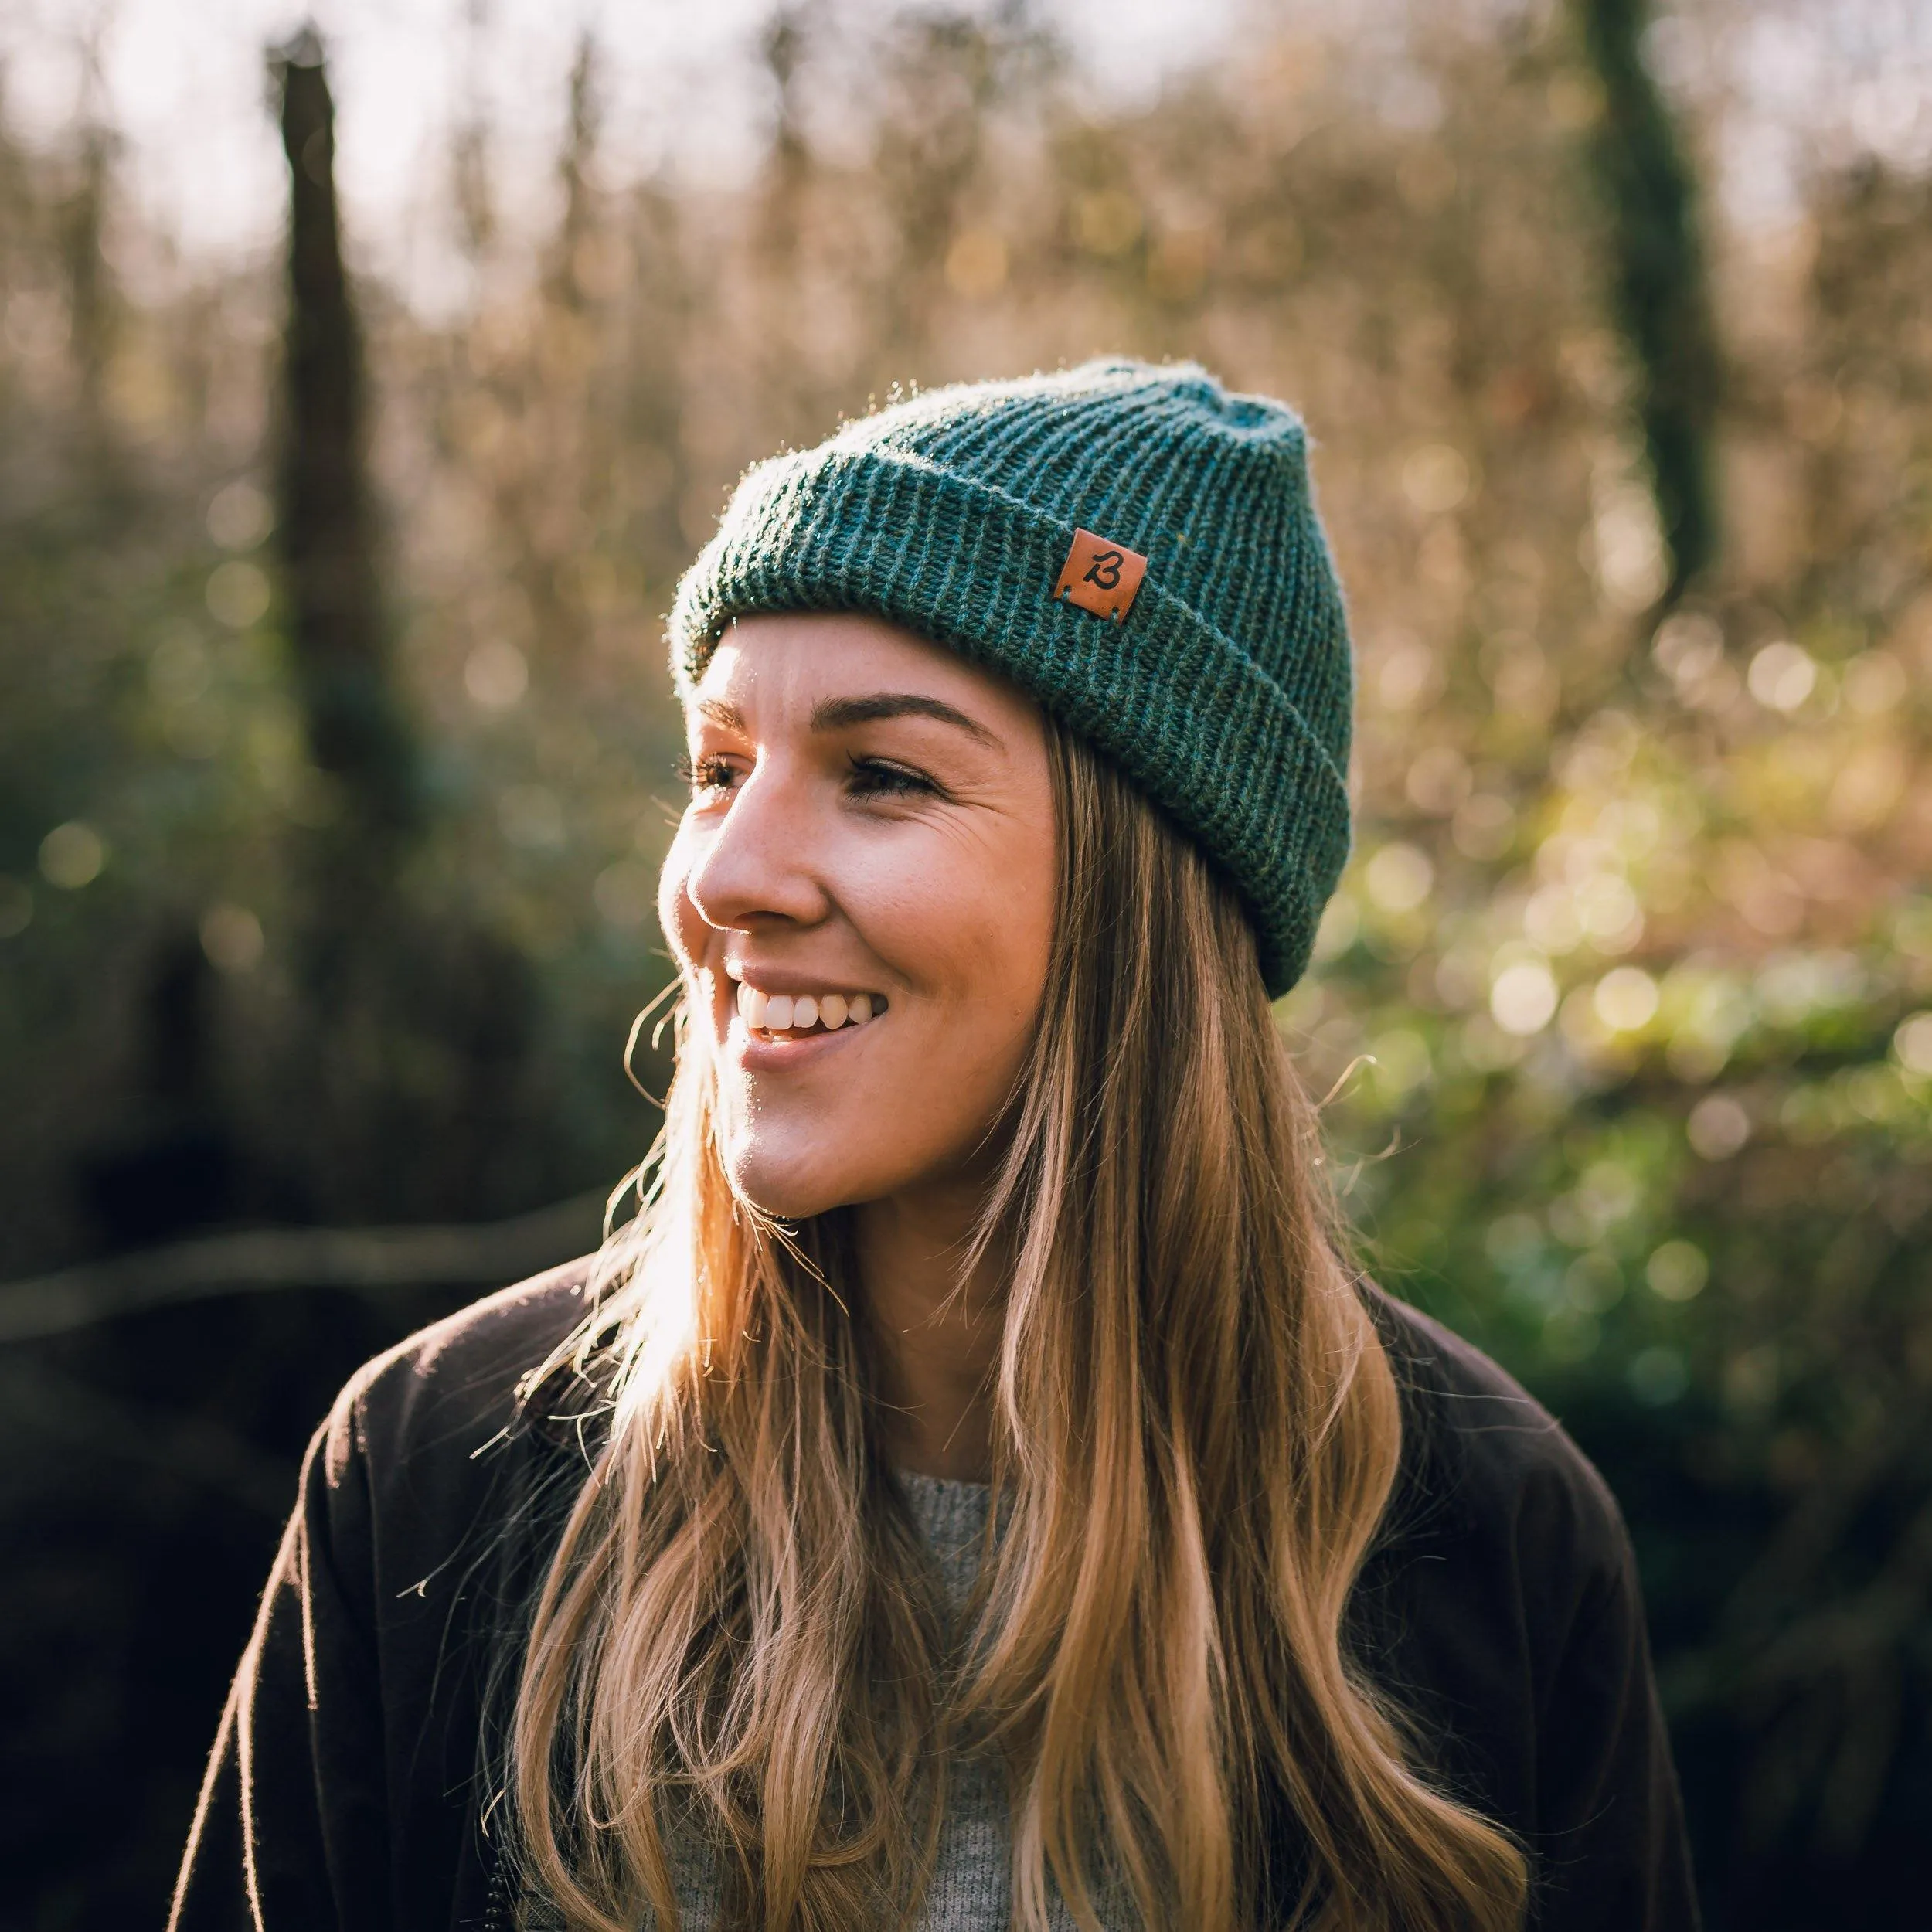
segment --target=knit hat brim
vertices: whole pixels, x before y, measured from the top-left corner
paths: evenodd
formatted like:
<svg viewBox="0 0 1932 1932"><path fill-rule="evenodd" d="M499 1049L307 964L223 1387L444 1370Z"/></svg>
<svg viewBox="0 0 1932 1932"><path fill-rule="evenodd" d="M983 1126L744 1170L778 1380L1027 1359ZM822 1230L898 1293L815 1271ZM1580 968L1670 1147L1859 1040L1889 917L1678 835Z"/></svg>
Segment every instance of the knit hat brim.
<svg viewBox="0 0 1932 1932"><path fill-rule="evenodd" d="M902 451L833 444L757 466L740 485L720 527L682 583L670 623L674 668L685 689L699 679L723 630L735 618L760 612L859 610L903 625L1007 675L1115 764L1212 855L1243 899L1257 931L1260 968L1271 995L1286 991L1304 971L1318 917L1348 859L1349 815L1345 778L1302 715L1250 654L1150 575L1124 619L1110 622L1054 599L1052 590L1076 528L992 487ZM1282 826L1294 827L1304 849L1282 850ZM1141 533L1124 529L1107 534L1132 546ZM1311 608L1324 587L1311 582Z"/></svg>

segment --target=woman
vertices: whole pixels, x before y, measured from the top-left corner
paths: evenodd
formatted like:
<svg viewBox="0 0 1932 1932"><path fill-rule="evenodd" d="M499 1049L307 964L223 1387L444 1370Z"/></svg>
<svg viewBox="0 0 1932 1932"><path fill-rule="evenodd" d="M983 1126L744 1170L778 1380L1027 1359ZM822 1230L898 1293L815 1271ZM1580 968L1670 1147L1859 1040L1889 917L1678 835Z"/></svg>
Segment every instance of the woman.
<svg viewBox="0 0 1932 1932"><path fill-rule="evenodd" d="M1681 1822L1626 1539L1601 1482L1549 1418L1488 1362L1351 1271L1326 1213L1316 1127L1268 1010L1299 975L1345 855L1351 673L1341 597L1309 495L1301 426L1276 403L1226 393L1198 369L1108 362L1019 383L937 391L751 472L681 590L672 622L692 787L660 895L682 990L677 1073L640 1213L596 1257L483 1302L370 1365L324 1427L223 1727L175 1904L178 1927L934 1927L1675 1928L1694 1923Z"/></svg>

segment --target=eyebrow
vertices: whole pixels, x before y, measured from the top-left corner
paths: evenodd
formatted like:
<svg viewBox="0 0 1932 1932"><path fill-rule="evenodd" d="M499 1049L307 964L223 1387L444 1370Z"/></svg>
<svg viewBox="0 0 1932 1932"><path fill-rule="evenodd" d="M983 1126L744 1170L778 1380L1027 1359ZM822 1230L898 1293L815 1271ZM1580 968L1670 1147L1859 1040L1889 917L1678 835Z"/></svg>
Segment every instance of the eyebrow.
<svg viewBox="0 0 1932 1932"><path fill-rule="evenodd" d="M1004 750L1003 743L994 733L965 713L940 699L920 693L879 692L863 696L822 700L813 708L810 723L814 731L831 731L900 716L920 716L954 726L990 747Z"/></svg>
<svg viewBox="0 0 1932 1932"><path fill-rule="evenodd" d="M879 692L859 696L823 699L812 709L810 726L815 732L828 732L900 716L923 716L954 726L991 747L1004 750L1004 742L985 726L943 700L920 693ZM692 707L696 714L723 730L742 733L749 730L745 714L740 707L722 698L706 697L696 700Z"/></svg>

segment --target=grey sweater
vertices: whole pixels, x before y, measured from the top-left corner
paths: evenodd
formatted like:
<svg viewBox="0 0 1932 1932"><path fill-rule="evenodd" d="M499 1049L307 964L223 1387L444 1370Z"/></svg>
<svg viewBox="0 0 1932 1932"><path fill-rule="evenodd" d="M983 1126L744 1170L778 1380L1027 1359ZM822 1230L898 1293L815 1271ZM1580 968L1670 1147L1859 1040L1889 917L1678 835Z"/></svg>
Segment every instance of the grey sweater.
<svg viewBox="0 0 1932 1932"><path fill-rule="evenodd" d="M1008 1791L1002 1767L985 1758L968 1757L954 1763L948 1781L947 1806L932 1882L917 1923L921 1932L984 1932L1007 1927L1011 1922L1012 1845ZM985 1545L990 1491L982 1485L902 1473L901 1481L957 1616L971 1594ZM1049 1900L1053 1932L1073 1932L1073 1922L1055 1890Z"/></svg>

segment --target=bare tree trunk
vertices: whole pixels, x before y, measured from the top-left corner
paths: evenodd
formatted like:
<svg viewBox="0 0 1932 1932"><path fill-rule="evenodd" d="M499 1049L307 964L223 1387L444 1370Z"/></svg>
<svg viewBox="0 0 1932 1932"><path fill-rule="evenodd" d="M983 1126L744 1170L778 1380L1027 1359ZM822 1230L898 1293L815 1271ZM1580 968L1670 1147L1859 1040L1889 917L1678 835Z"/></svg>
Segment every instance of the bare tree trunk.
<svg viewBox="0 0 1932 1932"><path fill-rule="evenodd" d="M372 502L366 474L365 386L360 333L342 260L333 169L333 108L319 39L308 29L273 63L281 87L281 131L291 170L289 274L279 525L289 633L314 761L339 785L338 844L361 848L366 863L379 862L417 817L415 747L391 687Z"/></svg>
<svg viewBox="0 0 1932 1932"><path fill-rule="evenodd" d="M1642 37L1649 18L1648 0L1576 0L1585 50L1601 90L1604 108L1593 144L1593 163L1610 218L1614 311L1638 371L1638 406L1652 472L1655 500L1671 564L1662 604L1670 606L1716 558L1720 539L1712 477L1712 444L1720 373L1693 180L1668 107L1643 60Z"/></svg>
<svg viewBox="0 0 1932 1932"><path fill-rule="evenodd" d="M301 1004L288 1043L286 1081L305 1099L283 1160L302 1180L304 1209L325 1219L472 1214L487 1206L486 1173L513 1114L532 1002L526 972L516 954L480 930L460 904L429 903L404 879L403 858L424 825L417 743L394 687L366 447L366 394L361 335L342 254L333 170L333 108L319 39L308 29L274 60L290 175L289 281L277 506L287 633L311 757L328 787L328 807L300 840Z"/></svg>

